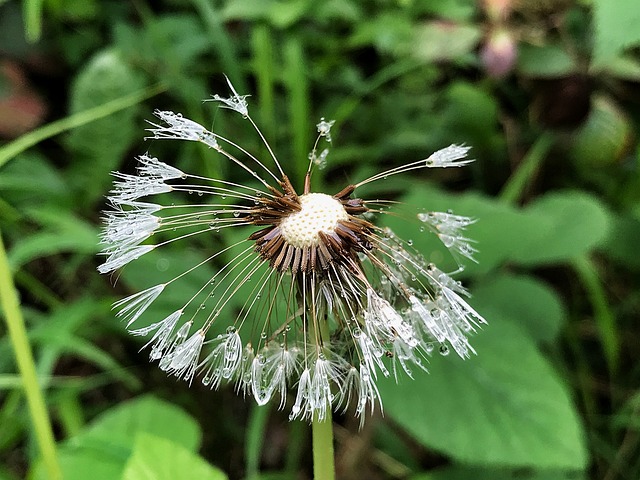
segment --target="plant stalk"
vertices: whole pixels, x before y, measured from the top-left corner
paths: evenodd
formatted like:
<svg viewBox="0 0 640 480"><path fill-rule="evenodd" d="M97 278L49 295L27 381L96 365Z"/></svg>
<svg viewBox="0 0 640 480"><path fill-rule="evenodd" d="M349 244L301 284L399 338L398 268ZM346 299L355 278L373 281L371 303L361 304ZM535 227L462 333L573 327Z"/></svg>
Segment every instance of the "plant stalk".
<svg viewBox="0 0 640 480"><path fill-rule="evenodd" d="M314 475L314 480L335 480L333 433L332 412L328 407L326 416L324 420L319 421L315 415L312 424L312 440Z"/></svg>
<svg viewBox="0 0 640 480"><path fill-rule="evenodd" d="M37 378L36 368L23 317L19 306L19 302L1 235L0 236L0 302L8 329L10 339L15 355L36 437L49 479L57 480L62 478L62 473L58 461L55 441L48 412L46 406L43 393Z"/></svg>
<svg viewBox="0 0 640 480"><path fill-rule="evenodd" d="M500 193L498 198L505 203L514 204L521 199L524 192L533 175L537 172L542 162L551 148L554 142L554 138L552 134L548 132L543 132L527 153L516 170L508 180Z"/></svg>

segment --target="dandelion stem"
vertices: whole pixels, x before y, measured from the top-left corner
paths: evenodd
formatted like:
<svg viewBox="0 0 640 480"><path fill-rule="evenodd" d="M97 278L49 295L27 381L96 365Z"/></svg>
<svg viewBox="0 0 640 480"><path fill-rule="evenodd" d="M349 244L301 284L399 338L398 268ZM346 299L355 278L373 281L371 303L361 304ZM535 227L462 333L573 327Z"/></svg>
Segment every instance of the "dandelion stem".
<svg viewBox="0 0 640 480"><path fill-rule="evenodd" d="M62 474L57 457L55 441L43 394L37 379L36 369L23 318L19 307L19 303L1 236L0 237L0 303L3 311L12 345L14 350L37 440L49 479L62 479Z"/></svg>
<svg viewBox="0 0 640 480"><path fill-rule="evenodd" d="M544 132L540 136L527 153L516 170L508 180L499 195L499 199L503 202L512 204L517 202L521 198L524 191L533 176L539 168L541 164L554 142L554 137L550 132Z"/></svg>
<svg viewBox="0 0 640 480"><path fill-rule="evenodd" d="M333 436L333 427L331 409L328 409L324 419L320 422L315 414L312 424L313 466L314 464L314 480L335 480Z"/></svg>

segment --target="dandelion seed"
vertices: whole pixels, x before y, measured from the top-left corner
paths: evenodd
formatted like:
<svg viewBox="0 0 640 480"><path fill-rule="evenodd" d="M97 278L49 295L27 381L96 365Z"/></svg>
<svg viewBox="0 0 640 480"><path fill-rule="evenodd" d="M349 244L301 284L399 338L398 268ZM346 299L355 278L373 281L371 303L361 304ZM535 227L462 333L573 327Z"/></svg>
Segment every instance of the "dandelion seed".
<svg viewBox="0 0 640 480"><path fill-rule="evenodd" d="M224 107L231 109L239 113L244 117L248 117L248 105L246 99L249 95L238 95L227 76L226 78L227 82L233 95L227 98L224 98L218 95L213 95L213 101L221 102Z"/></svg>
<svg viewBox="0 0 640 480"><path fill-rule="evenodd" d="M114 188L108 199L113 209L105 214L101 240L106 261L97 269L105 274L126 266L150 251L197 236L206 237L231 228L245 230L244 239L206 256L198 264L185 266L181 274L117 302L118 316L130 327L148 312L149 306L168 288L204 265L218 265L218 270L171 314L156 323L129 330L135 336L151 336L145 346L163 371L190 382L197 377L212 390L231 383L240 394L252 396L259 405L277 399L282 410L292 398L290 419L324 420L331 409L347 410L352 402L360 420L383 404L376 382L382 376L405 374L412 377L415 370L424 370L434 352L445 355L452 351L464 359L475 353L467 338L486 321L467 302L468 292L452 275L437 268L418 254L419 240L402 239L390 229L376 225L378 217L392 212L382 200L368 201L355 195L360 186L417 169L459 167L472 162L467 157L469 147L452 145L424 159L384 171L332 193L311 191L311 172L327 163L328 148L317 153L320 140L330 142L333 121L320 120L303 187L297 191L283 170L279 161L249 114L246 95L239 95L228 80L231 97L213 96L213 100L242 115L254 128L270 157L263 160L231 141L176 113L156 110L159 124L151 123L152 138L202 142L253 177L261 188L187 173L146 154L138 157L137 175L115 174ZM476 251L464 230L476 220L449 212L418 213L419 228L436 234L456 259L473 259ZM155 202L155 196L172 194L172 200ZM152 242L161 233L162 243Z"/></svg>

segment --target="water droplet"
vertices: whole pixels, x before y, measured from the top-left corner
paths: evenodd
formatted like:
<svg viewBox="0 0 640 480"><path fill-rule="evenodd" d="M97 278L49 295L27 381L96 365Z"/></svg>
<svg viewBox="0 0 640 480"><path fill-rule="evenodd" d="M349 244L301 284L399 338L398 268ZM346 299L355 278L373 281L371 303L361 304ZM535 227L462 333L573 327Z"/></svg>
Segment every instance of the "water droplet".
<svg viewBox="0 0 640 480"><path fill-rule="evenodd" d="M414 245L413 244L413 240L412 239L408 239L410 240L407 240L407 244L410 246Z"/></svg>
<svg viewBox="0 0 640 480"><path fill-rule="evenodd" d="M199 191L197 192L198 196L203 196L203 192L201 191Z"/></svg>
<svg viewBox="0 0 640 480"><path fill-rule="evenodd" d="M240 212L236 211L233 214L234 217L238 218L240 216Z"/></svg>
<svg viewBox="0 0 640 480"><path fill-rule="evenodd" d="M236 327L234 326L228 326L226 330L227 335L228 334L232 334L236 332Z"/></svg>
<svg viewBox="0 0 640 480"><path fill-rule="evenodd" d="M439 351L440 355L445 356L449 355L450 351L448 347L444 344L439 347Z"/></svg>

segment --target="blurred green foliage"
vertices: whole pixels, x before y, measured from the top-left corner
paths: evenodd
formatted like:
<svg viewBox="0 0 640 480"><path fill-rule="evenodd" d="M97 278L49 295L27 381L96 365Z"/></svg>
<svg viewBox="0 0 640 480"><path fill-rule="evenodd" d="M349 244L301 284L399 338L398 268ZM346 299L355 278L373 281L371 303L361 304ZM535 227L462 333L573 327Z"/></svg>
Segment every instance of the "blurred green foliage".
<svg viewBox="0 0 640 480"><path fill-rule="evenodd" d="M249 108L297 183L302 179L318 118L335 119L334 143L322 181L329 191L384 168L415 160L451 143L471 144L476 161L471 168L387 179L362 194L390 197L431 210L448 210L480 219L468 231L477 242L479 263L464 270L476 307L490 322L475 340L478 356L466 361L435 356L428 365L430 375L381 383L386 414L369 419L361 432L349 414L336 417L338 478L485 479L636 479L640 477L640 255L640 149L636 138L640 121L640 2L598 0L459 0L337 1L286 0L251 1L167 0L161 1L27 0L0 2L0 176L0 222L55 430L65 479L241 478L254 468L242 459L258 459L265 474L251 478L308 478L310 470L307 433L274 409L265 422L255 421L258 409L227 391L215 392L167 379L137 351L143 344L126 336L108 306L115 297L151 285L157 272L178 271L233 240L233 234L218 233L186 250L167 248L146 256L120 276L101 278L95 270L100 214L114 169L131 171L134 155L147 151L185 170L242 182L249 180L198 144L143 142L145 124L154 108L177 110L253 151L261 151L259 140L237 117L222 114L203 99L226 90L224 72L241 93L251 93ZM44 478L9 338L0 323L0 479ZM399 235L412 239L427 258L446 263L446 251L412 223L388 221ZM148 323L164 317L194 291L191 275L148 309ZM69 116L125 98L112 114L65 123ZM54 129L29 132L39 123L61 121ZM196 273L206 279L220 265L213 263ZM7 132L26 121L21 139ZM165 92L142 102L144 94Z"/></svg>

